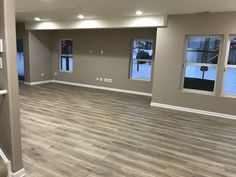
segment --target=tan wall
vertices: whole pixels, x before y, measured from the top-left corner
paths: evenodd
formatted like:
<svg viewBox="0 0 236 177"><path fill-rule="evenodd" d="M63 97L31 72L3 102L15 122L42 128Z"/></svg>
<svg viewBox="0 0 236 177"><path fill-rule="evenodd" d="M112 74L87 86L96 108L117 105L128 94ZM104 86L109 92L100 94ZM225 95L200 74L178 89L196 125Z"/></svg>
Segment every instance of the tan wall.
<svg viewBox="0 0 236 177"><path fill-rule="evenodd" d="M129 73L129 65L131 42L132 39L151 39L155 40L156 36L156 29L150 29L124 29L92 30L53 31L52 34L53 57L52 55L53 62L52 67L53 65L53 79L58 80L100 86L105 86L113 88L125 89L130 90L151 93L152 89L152 82L141 81L133 80L128 79ZM64 73L59 71L59 41L64 38L65 39L73 39L74 43L74 73ZM107 83L95 81L97 77L108 78L114 79L112 83ZM100 54L100 50L104 50L104 55ZM88 52L90 49L94 52L91 54ZM56 76L54 75L55 71L58 75Z"/></svg>
<svg viewBox="0 0 236 177"><path fill-rule="evenodd" d="M157 50L156 63L154 75L153 92L153 97L152 101L155 102L172 105L217 112L236 115L236 111L235 107L236 103L236 98L229 98L221 96L223 78L224 72L223 70L225 61L227 58L227 47L228 39L230 34L236 34L236 13L217 13L213 14L204 14L186 15L168 16L168 27L166 28L158 29L157 36ZM185 39L186 35L223 35L224 38L221 55L219 61L218 79L216 85L216 95L208 95L192 93L188 93L181 91L181 84L183 65L183 58L185 47Z"/></svg>
<svg viewBox="0 0 236 177"><path fill-rule="evenodd" d="M52 65L51 67L52 62L51 55L51 39L50 32L46 31L28 31L27 34L28 40L28 44L26 44L26 48L30 48L28 50L30 70L30 82L34 82L47 80L51 80L52 76L52 71L51 73ZM43 75L40 74L45 74Z"/></svg>
<svg viewBox="0 0 236 177"><path fill-rule="evenodd" d="M4 53L0 54L3 58L3 70L0 71L0 89L7 89L8 93L4 96L0 96L0 105L1 103L0 112L0 147L4 152L8 158L12 163L12 167L13 173L23 168L22 159L21 144L20 121L19 108L18 93L18 82L17 71L16 48L16 42L15 13L14 0L0 0L0 38L4 39Z"/></svg>
<svg viewBox="0 0 236 177"><path fill-rule="evenodd" d="M51 54L52 56L51 49L51 36L49 31L29 31L25 30L25 24L23 23L17 23L16 26L16 30L17 38L22 38L24 43L24 65L25 82L34 82L47 80L51 80L52 76L51 70L52 68L51 63L52 65ZM42 77L41 74L45 74Z"/></svg>

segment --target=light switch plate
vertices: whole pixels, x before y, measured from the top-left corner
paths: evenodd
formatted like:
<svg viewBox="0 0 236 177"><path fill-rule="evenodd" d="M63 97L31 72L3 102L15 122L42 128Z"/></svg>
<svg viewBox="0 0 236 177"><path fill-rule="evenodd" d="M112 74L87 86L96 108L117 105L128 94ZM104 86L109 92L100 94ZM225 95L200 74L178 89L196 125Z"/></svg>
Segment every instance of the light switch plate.
<svg viewBox="0 0 236 177"><path fill-rule="evenodd" d="M3 69L2 57L0 57L0 69Z"/></svg>
<svg viewBox="0 0 236 177"><path fill-rule="evenodd" d="M3 50L3 41L4 40L0 39L0 51L2 54Z"/></svg>

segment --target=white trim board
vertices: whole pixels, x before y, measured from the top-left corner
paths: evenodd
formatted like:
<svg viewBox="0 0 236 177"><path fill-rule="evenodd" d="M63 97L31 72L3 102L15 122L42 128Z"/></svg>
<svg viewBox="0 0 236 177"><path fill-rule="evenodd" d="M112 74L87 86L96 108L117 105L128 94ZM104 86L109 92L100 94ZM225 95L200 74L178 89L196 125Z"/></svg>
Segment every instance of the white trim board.
<svg viewBox="0 0 236 177"><path fill-rule="evenodd" d="M7 167L8 173L8 177L12 177L12 173L11 172L12 168L11 170L11 163L5 155L3 151L0 149L0 156L3 160Z"/></svg>
<svg viewBox="0 0 236 177"><path fill-rule="evenodd" d="M5 164L9 163L10 162L6 156L5 156L4 152L0 149L0 156L3 160Z"/></svg>
<svg viewBox="0 0 236 177"><path fill-rule="evenodd" d="M218 117L227 119L236 120L236 115L225 114L221 113L208 111L196 109L188 108L184 107L176 106L165 104L158 103L154 102L151 102L151 106L162 108L175 110L180 111L188 112L193 113L205 115L210 116Z"/></svg>
<svg viewBox="0 0 236 177"><path fill-rule="evenodd" d="M11 163L5 155L3 151L0 149L0 156L3 160L7 167L8 171L8 177L24 177L26 175L25 170L24 168L14 173L12 171L11 167Z"/></svg>
<svg viewBox="0 0 236 177"><path fill-rule="evenodd" d="M30 85L31 86L45 84L50 83L53 81L51 80L47 80L43 81L31 82L24 82L25 85Z"/></svg>
<svg viewBox="0 0 236 177"><path fill-rule="evenodd" d="M15 173L11 173L11 177L22 177L26 176L25 169L24 168L20 170Z"/></svg>
<svg viewBox="0 0 236 177"><path fill-rule="evenodd" d="M114 88L101 86L98 86L86 84L82 84L78 83L70 82L55 80L45 80L47 81L31 82L24 82L25 85L27 85L31 86L44 84L51 83L55 83L67 85L82 87L97 89L111 91L123 93L135 94L138 95L147 96L151 97L152 95L152 93L149 93L136 91L121 89Z"/></svg>
<svg viewBox="0 0 236 177"><path fill-rule="evenodd" d="M62 81L56 80L52 80L53 83L57 83L62 84L76 86L90 88L104 90L117 92L126 93L139 95L152 97L151 96L153 95L151 93L141 92L128 90L122 89L111 88L109 87L99 86L84 84L69 82Z"/></svg>

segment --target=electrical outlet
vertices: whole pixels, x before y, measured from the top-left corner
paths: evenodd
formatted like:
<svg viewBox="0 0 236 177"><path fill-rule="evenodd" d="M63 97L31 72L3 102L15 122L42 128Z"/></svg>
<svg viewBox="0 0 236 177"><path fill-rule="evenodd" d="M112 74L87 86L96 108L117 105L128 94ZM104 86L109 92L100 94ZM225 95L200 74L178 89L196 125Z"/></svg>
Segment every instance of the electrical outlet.
<svg viewBox="0 0 236 177"><path fill-rule="evenodd" d="M104 51L102 50L99 52L102 54L104 54Z"/></svg>
<svg viewBox="0 0 236 177"><path fill-rule="evenodd" d="M58 74L59 73L55 72L54 75L57 76Z"/></svg>
<svg viewBox="0 0 236 177"><path fill-rule="evenodd" d="M43 73L41 73L42 78L45 74Z"/></svg>
<svg viewBox="0 0 236 177"><path fill-rule="evenodd" d="M108 78L104 78L104 82L106 82L111 83L112 81L112 79Z"/></svg>

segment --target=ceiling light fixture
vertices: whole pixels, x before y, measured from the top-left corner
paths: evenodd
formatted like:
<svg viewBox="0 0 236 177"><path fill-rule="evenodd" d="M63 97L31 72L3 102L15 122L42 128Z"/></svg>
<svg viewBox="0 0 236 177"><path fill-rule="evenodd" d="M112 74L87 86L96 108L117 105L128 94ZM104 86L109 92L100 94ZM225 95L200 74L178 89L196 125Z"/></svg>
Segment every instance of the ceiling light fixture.
<svg viewBox="0 0 236 177"><path fill-rule="evenodd" d="M137 10L139 11L136 11L136 15L140 16L144 14L143 13L141 10Z"/></svg>
<svg viewBox="0 0 236 177"><path fill-rule="evenodd" d="M42 20L38 17L34 18L35 21L39 21Z"/></svg>
<svg viewBox="0 0 236 177"><path fill-rule="evenodd" d="M79 20L80 19L84 19L84 17L81 13L80 15L78 15Z"/></svg>

